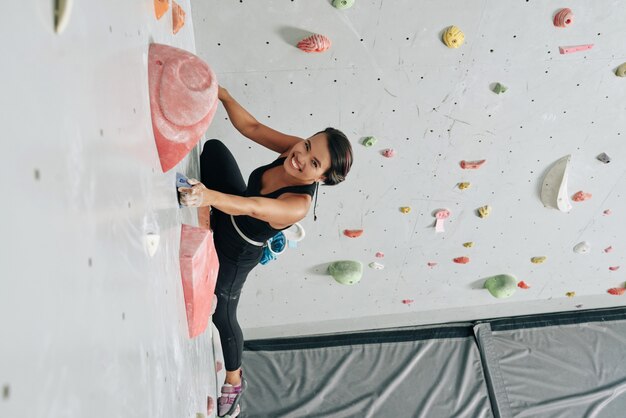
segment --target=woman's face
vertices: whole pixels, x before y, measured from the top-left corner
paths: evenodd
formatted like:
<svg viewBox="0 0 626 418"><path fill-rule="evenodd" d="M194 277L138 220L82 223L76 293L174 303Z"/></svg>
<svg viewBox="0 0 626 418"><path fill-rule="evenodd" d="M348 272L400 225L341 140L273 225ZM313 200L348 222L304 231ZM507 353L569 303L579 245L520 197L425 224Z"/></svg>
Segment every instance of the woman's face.
<svg viewBox="0 0 626 418"><path fill-rule="evenodd" d="M325 133L319 133L309 138L294 145L289 152L285 161L284 166L287 173L307 183L315 181L324 180L323 174L330 168L331 161L327 137Z"/></svg>

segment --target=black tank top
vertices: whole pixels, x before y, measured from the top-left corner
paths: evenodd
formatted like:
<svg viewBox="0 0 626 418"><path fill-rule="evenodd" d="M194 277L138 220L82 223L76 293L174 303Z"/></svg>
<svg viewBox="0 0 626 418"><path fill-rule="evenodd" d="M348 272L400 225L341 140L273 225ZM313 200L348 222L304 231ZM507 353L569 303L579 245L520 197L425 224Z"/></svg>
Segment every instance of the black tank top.
<svg viewBox="0 0 626 418"><path fill-rule="evenodd" d="M309 185L289 186L278 189L268 194L261 194L260 191L262 187L262 174L269 169L282 165L287 157L281 157L271 163L257 168L250 175L244 196L251 197L277 198L284 193L291 193L308 194L313 197L315 190L315 182ZM234 217L238 227L247 237L254 241L263 242L272 237L282 229L275 229L271 227L269 223L246 215ZM286 230L289 226L282 228Z"/></svg>

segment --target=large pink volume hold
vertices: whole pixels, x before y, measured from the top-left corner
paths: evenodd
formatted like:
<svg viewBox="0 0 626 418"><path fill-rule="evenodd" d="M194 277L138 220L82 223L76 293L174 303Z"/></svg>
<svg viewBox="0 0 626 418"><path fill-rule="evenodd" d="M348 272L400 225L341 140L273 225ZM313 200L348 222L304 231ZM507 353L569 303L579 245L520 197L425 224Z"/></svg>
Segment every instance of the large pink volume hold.
<svg viewBox="0 0 626 418"><path fill-rule="evenodd" d="M219 267L219 263L213 240L213 234L211 230L183 224L181 231L181 239L179 255L181 273L188 325L190 339L200 334L206 329L211 312L213 299Z"/></svg>
<svg viewBox="0 0 626 418"><path fill-rule="evenodd" d="M315 34L301 40L296 46L303 51L308 53L313 52L321 52L325 51L331 47L331 43L330 39L323 35Z"/></svg>
<svg viewBox="0 0 626 418"><path fill-rule="evenodd" d="M196 56L186 51L165 45L155 43L150 45L149 52L148 72L151 116L154 135L163 173L169 170L180 162L198 142L210 124L217 109L218 84L215 74L207 64Z"/></svg>

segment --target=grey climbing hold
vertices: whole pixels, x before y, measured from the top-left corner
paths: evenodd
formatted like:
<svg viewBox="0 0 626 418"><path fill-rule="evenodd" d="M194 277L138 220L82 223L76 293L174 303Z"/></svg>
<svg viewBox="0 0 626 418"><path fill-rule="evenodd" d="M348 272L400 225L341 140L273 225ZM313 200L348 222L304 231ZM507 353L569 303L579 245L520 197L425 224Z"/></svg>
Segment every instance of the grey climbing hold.
<svg viewBox="0 0 626 418"><path fill-rule="evenodd" d="M341 10L351 8L354 4L355 0L333 0L333 3L332 3L334 7Z"/></svg>
<svg viewBox="0 0 626 418"><path fill-rule="evenodd" d="M506 274L500 274L487 278L484 284L484 286L494 297L499 298L507 298L513 295L517 288L517 280L514 276Z"/></svg>
<svg viewBox="0 0 626 418"><path fill-rule="evenodd" d="M598 160L606 164L610 163L611 162L611 158L605 153L602 153L596 157Z"/></svg>
<svg viewBox="0 0 626 418"><path fill-rule="evenodd" d="M346 285L350 285L360 282L363 272L363 267L361 263L357 261L347 260L342 260L331 263L328 269L329 272L338 283Z"/></svg>

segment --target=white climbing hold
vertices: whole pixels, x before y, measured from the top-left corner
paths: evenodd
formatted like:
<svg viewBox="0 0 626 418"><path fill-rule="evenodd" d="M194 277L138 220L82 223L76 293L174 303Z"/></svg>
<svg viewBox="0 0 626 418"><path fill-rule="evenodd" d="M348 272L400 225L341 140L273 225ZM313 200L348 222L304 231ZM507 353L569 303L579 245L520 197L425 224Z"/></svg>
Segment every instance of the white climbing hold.
<svg viewBox="0 0 626 418"><path fill-rule="evenodd" d="M369 267L376 270L380 270L384 269L384 265L380 263L376 262L371 262L370 264L369 262Z"/></svg>
<svg viewBox="0 0 626 418"><path fill-rule="evenodd" d="M552 207L562 212L569 212L572 207L568 196L567 187L571 155L568 155L558 160L549 170L543 180L541 192L541 200L545 207Z"/></svg>
<svg viewBox="0 0 626 418"><path fill-rule="evenodd" d="M590 252L591 248L590 244L586 241L582 241L574 246L573 251L579 254L587 254Z"/></svg>
<svg viewBox="0 0 626 418"><path fill-rule="evenodd" d="M155 254L158 248L160 240L160 235L152 233L149 233L144 236L144 245L147 252L150 257L154 257Z"/></svg>
<svg viewBox="0 0 626 418"><path fill-rule="evenodd" d="M69 22L73 4L73 0L55 0L54 11L54 17L55 33L62 33L65 29Z"/></svg>

